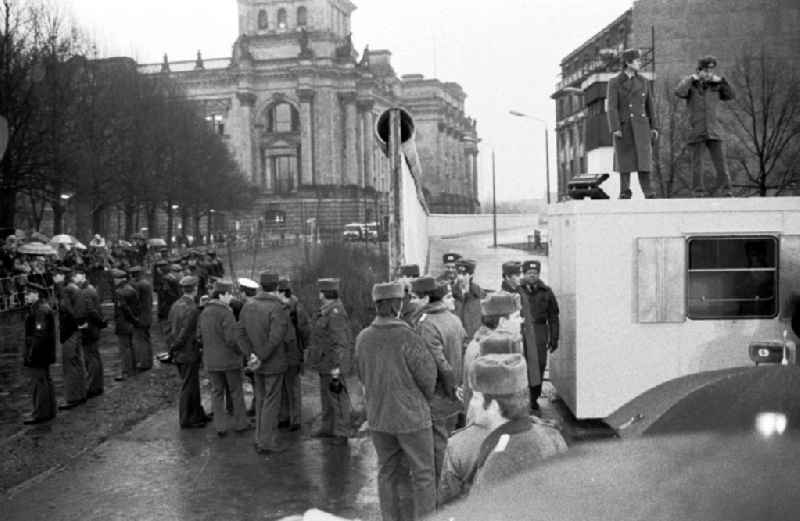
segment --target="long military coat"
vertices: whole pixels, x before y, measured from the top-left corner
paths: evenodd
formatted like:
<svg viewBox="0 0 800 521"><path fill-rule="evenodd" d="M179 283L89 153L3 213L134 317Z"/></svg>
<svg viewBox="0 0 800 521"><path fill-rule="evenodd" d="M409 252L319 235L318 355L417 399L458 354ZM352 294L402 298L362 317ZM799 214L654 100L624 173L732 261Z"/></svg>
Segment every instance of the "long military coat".
<svg viewBox="0 0 800 521"><path fill-rule="evenodd" d="M311 333L306 358L307 366L321 374L330 374L333 369L339 368L343 375L349 374L352 355L352 337L350 333L348 316L341 301L337 299L321 307L319 311L315 313L311 325Z"/></svg>
<svg viewBox="0 0 800 521"><path fill-rule="evenodd" d="M184 295L171 305L168 317L169 327L167 338L167 346L172 353L175 363L182 364L198 363L200 359L200 352L196 336L198 317L200 312L193 298L188 295Z"/></svg>
<svg viewBox="0 0 800 521"><path fill-rule="evenodd" d="M288 369L287 351L297 351L295 331L290 324L289 308L276 296L262 291L244 305L240 311L238 341L243 352L247 355L254 353L262 361L257 372L265 374L282 374Z"/></svg>
<svg viewBox="0 0 800 521"><path fill-rule="evenodd" d="M454 298L455 310L456 316L460 319L468 337L470 339L481 326L481 307L480 302L484 295L483 291L477 283L470 281L468 289L465 292L457 280L452 287L452 293Z"/></svg>
<svg viewBox="0 0 800 521"><path fill-rule="evenodd" d="M627 173L635 171L640 172L650 172L652 163L652 141L651 132L656 126L649 82L638 74L630 77L623 71L609 81L607 89L607 114L610 132L621 131L623 136L614 139L615 161L615 169L620 172Z"/></svg>
<svg viewBox="0 0 800 521"><path fill-rule="evenodd" d="M237 325L232 310L224 303L213 298L205 307L198 320L198 339L202 342L203 354L203 361L205 368L209 371L224 371L241 369L243 354L237 345Z"/></svg>

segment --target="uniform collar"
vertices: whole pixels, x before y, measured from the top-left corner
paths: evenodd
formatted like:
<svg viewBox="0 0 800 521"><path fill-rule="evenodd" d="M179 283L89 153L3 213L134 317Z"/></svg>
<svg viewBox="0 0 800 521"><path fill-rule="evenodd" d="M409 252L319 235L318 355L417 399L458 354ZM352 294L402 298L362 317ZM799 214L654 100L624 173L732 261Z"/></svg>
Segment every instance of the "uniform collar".
<svg viewBox="0 0 800 521"><path fill-rule="evenodd" d="M446 304L442 301L437 301L437 302L426 304L420 311L421 313L430 314L434 314L443 312L447 310Z"/></svg>

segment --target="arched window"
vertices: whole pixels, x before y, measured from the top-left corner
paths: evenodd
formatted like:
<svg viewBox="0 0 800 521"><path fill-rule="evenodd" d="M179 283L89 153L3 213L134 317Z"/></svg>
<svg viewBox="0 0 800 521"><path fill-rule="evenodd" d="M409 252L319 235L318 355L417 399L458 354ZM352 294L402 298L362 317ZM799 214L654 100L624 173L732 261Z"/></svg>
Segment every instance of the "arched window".
<svg viewBox="0 0 800 521"><path fill-rule="evenodd" d="M268 18L267 11L263 9L259 11L258 16L258 29L260 30L264 30L268 28Z"/></svg>
<svg viewBox="0 0 800 521"><path fill-rule="evenodd" d="M284 132L295 132L299 130L299 115L297 111L291 104L285 102L281 102L272 106L267 113L267 131L271 133Z"/></svg>
<svg viewBox="0 0 800 521"><path fill-rule="evenodd" d="M307 10L305 6L301 6L297 8L297 27L303 27L307 25Z"/></svg>
<svg viewBox="0 0 800 521"><path fill-rule="evenodd" d="M287 14L286 9L282 8L278 10L277 17L277 25L278 29L287 29Z"/></svg>

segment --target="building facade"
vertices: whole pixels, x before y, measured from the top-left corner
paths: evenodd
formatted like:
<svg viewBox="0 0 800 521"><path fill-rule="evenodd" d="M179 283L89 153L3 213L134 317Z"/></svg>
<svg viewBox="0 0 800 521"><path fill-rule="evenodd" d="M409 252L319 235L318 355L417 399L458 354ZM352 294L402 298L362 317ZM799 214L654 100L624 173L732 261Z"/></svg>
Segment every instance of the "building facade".
<svg viewBox="0 0 800 521"><path fill-rule="evenodd" d="M800 30L800 2L787 0L734 0L722 2L713 0L636 0L630 8L565 57L561 63L561 77L552 96L556 104L558 167L558 192L560 200L566 198L567 182L579 173L603 173L612 171L613 157L611 138L607 122L605 99L608 80L621 70L620 55L622 50L630 47L642 49L644 75L656 82L656 95L670 94L665 86L676 85L680 78L695 71L698 57L709 54L718 57L720 70L724 75L742 55L763 50L768 57L786 60L800 66Z"/></svg>
<svg viewBox="0 0 800 521"><path fill-rule="evenodd" d="M158 63L139 66L140 73L167 74L183 88L187 97L202 106L209 124L227 141L243 172L261 191L255 209L240 217L244 226L300 233L313 221L322 232L338 233L345 223L381 221L385 215L390 182L389 165L373 132L378 115L392 106L403 106L414 116L418 131L416 140L423 166L422 180L432 212L477 212L477 136L475 122L464 114L464 92L458 85L414 76L400 78L394 73L389 50L366 50L359 56L351 41L351 15L356 6L347 0L239 0L239 33L229 58L204 59L199 51L196 60Z"/></svg>

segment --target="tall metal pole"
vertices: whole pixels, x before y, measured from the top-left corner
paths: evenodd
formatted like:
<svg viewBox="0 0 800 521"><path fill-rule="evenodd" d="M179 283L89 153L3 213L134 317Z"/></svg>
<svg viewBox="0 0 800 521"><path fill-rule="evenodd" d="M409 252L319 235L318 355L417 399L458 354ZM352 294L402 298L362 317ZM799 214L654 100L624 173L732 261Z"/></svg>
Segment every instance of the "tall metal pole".
<svg viewBox="0 0 800 521"><path fill-rule="evenodd" d="M493 215L493 244L494 248L497 248L497 222L496 199L496 183L495 160L495 152L493 148L492 153L492 181Z"/></svg>
<svg viewBox="0 0 800 521"><path fill-rule="evenodd" d="M546 162L546 191L547 189L546 198L547 203L549 206L551 202L550 187L550 181L549 158L549 134L548 127L545 123L545 140Z"/></svg>
<svg viewBox="0 0 800 521"><path fill-rule="evenodd" d="M387 280L391 280L395 269L399 264L401 244L401 221L400 217L401 211L400 205L401 197L400 191L402 170L400 143L401 134L400 129L400 111L396 109L391 109L389 125L389 140L388 144L391 169L391 195L389 199L390 207L390 223L388 269Z"/></svg>

